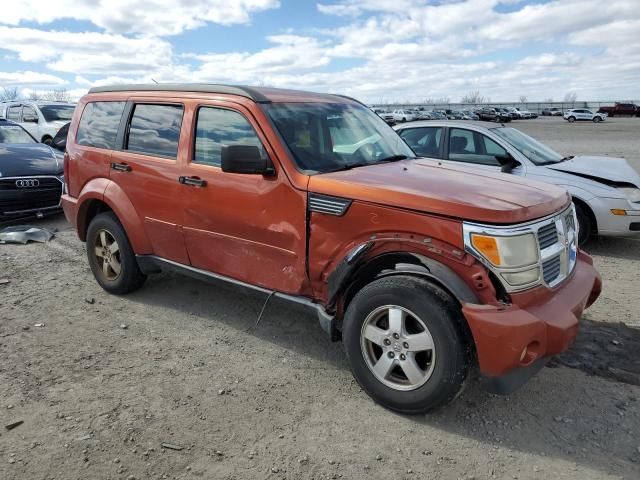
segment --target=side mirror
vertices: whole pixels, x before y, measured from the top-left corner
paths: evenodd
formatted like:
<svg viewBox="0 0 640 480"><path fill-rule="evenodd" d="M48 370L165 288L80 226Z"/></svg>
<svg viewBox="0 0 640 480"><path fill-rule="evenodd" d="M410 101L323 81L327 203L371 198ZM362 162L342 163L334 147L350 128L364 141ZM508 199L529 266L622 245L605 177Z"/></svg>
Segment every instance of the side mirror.
<svg viewBox="0 0 640 480"><path fill-rule="evenodd" d="M38 117L35 115L26 115L24 116L23 117L23 122L28 123L38 123Z"/></svg>
<svg viewBox="0 0 640 480"><path fill-rule="evenodd" d="M259 147L250 145L228 145L222 147L221 156L221 165L222 171L227 173L252 174L271 175L275 173L272 162L268 157L263 156Z"/></svg>
<svg viewBox="0 0 640 480"><path fill-rule="evenodd" d="M512 173L513 169L521 164L515 159L514 159L512 155L507 152L505 155L495 155L495 157L501 166L501 172L509 174Z"/></svg>

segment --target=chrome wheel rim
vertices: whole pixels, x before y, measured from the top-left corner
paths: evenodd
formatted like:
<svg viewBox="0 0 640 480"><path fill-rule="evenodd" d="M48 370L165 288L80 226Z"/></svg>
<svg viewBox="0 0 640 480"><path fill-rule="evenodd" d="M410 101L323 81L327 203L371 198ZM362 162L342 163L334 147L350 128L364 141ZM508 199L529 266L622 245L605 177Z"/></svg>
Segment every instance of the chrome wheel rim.
<svg viewBox="0 0 640 480"><path fill-rule="evenodd" d="M361 350L366 364L377 380L393 390L408 391L419 388L427 382L433 373L436 359L436 352L432 335L422 319L406 308L395 305L385 305L377 308L368 315L363 324L361 331Z"/></svg>
<svg viewBox="0 0 640 480"><path fill-rule="evenodd" d="M101 229L96 236L94 244L94 254L98 265L101 269L102 273L107 280L112 281L116 280L120 275L122 268L119 246L113 235L107 230Z"/></svg>

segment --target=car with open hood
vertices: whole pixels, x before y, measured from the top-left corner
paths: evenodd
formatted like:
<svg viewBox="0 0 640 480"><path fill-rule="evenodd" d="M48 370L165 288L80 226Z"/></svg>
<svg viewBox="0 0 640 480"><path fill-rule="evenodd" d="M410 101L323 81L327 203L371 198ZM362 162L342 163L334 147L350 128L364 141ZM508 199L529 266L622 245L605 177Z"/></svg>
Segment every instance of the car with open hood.
<svg viewBox="0 0 640 480"><path fill-rule="evenodd" d="M60 200L64 184L62 155L55 151L49 146L39 143L24 129L19 125L13 122L0 119L0 222L20 217L33 216L40 216L60 210Z"/></svg>
<svg viewBox="0 0 640 480"><path fill-rule="evenodd" d="M65 214L87 246L87 261L98 283L109 293L124 294L140 288L149 274L170 269L214 283L225 282L264 293L267 302L273 296L315 309L322 329L344 345L351 371L364 390L383 406L406 413L426 412L453 400L477 366L488 389L502 393L515 390L540 369L551 356L565 350L575 338L581 313L598 298L602 283L590 257L578 248L575 210L565 189L490 171L472 174L463 166L417 156L381 118L360 102L345 96L256 87L193 84L157 85L126 85L94 88L81 99L68 131L64 174L68 192L62 197Z"/></svg>
<svg viewBox="0 0 640 480"><path fill-rule="evenodd" d="M395 128L417 155L440 159L451 165L465 165L486 171L505 172L566 188L571 194L575 204L580 233L579 238L582 245L593 235L612 236L640 236L640 174L623 158L593 155L563 155L513 127L497 126L466 122L415 122L409 126L399 126Z"/></svg>

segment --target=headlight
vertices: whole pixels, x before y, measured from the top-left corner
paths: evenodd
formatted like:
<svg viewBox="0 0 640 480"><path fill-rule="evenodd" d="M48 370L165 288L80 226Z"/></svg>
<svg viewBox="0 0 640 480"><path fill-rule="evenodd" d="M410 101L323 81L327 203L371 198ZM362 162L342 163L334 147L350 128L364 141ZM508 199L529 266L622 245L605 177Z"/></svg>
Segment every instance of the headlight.
<svg viewBox="0 0 640 480"><path fill-rule="evenodd" d="M532 233L523 234L515 236L502 236L504 237L475 233L471 233L471 243L474 249L493 265L497 267L508 268L515 268L530 265L537 263L539 259L537 241Z"/></svg>
<svg viewBox="0 0 640 480"><path fill-rule="evenodd" d="M640 202L640 188L630 187L622 187L617 190L624 194L629 201L634 202Z"/></svg>

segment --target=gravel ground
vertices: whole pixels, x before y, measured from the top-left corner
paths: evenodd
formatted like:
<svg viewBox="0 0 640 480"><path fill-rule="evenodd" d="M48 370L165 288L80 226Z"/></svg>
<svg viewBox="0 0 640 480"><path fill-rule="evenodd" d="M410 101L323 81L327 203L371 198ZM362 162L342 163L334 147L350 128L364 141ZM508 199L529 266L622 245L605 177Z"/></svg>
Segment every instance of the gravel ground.
<svg viewBox="0 0 640 480"><path fill-rule="evenodd" d="M378 408L353 382L340 344L329 344L312 315L274 299L257 328L253 328L265 296L224 286L213 286L170 273L151 277L143 289L123 298L104 293L92 279L82 245L60 216L36 223L61 229L49 244L0 245L0 277L11 281L0 285L0 473L0 479L231 479L270 478L583 479L640 479L640 300L637 284L640 261L640 241L628 239L597 240L588 247L605 281L602 298L586 313L578 342L519 391L508 397L491 396L472 384L453 405L428 416L407 417ZM624 156L640 168L640 119L612 119L600 125L568 123L546 118L513 124L564 153L611 153ZM4 427L18 421L25 422L10 430Z"/></svg>

